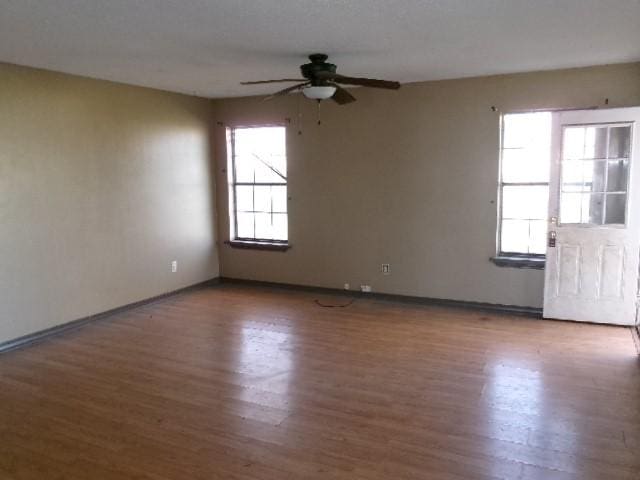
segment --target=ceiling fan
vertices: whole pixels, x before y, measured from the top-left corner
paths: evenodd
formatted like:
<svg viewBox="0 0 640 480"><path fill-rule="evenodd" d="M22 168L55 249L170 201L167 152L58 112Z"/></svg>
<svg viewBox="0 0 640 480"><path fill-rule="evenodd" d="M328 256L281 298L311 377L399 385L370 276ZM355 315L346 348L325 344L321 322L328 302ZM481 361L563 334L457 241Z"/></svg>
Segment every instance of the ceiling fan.
<svg viewBox="0 0 640 480"><path fill-rule="evenodd" d="M286 79L241 82L242 85L250 85L286 82L301 82L279 91L266 98L267 100L299 90L308 98L320 101L330 98L340 105L351 103L357 99L338 84L351 85L397 90L401 86L399 82L374 79L344 76L336 73L337 68L335 64L327 63L328 55L317 53L308 56L311 62L300 66L301 73L304 78L300 79L284 78Z"/></svg>

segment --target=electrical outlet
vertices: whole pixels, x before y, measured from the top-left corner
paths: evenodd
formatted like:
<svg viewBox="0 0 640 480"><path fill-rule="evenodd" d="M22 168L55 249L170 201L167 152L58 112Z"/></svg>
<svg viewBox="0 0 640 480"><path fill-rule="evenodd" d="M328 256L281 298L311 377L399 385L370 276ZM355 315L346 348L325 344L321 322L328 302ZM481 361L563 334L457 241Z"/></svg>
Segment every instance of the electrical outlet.
<svg viewBox="0 0 640 480"><path fill-rule="evenodd" d="M361 285L360 288L361 291L364 292L371 292L372 290L370 285Z"/></svg>
<svg viewBox="0 0 640 480"><path fill-rule="evenodd" d="M390 273L390 264L382 264L381 269L383 275L389 275Z"/></svg>
<svg viewBox="0 0 640 480"><path fill-rule="evenodd" d="M349 290L350 288L350 284L348 283L344 283L344 290Z"/></svg>
<svg viewBox="0 0 640 480"><path fill-rule="evenodd" d="M171 271L172 273L176 273L178 269L178 264L177 260L175 260L171 262Z"/></svg>

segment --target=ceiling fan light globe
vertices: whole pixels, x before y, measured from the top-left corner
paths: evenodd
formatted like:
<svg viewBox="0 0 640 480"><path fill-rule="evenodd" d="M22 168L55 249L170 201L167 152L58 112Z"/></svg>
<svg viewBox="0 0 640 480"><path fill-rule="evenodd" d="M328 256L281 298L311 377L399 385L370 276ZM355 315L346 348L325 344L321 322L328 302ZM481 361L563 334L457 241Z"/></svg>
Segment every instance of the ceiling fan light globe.
<svg viewBox="0 0 640 480"><path fill-rule="evenodd" d="M310 86L302 89L304 96L310 99L321 100L329 99L334 95L336 91L336 87L332 86Z"/></svg>

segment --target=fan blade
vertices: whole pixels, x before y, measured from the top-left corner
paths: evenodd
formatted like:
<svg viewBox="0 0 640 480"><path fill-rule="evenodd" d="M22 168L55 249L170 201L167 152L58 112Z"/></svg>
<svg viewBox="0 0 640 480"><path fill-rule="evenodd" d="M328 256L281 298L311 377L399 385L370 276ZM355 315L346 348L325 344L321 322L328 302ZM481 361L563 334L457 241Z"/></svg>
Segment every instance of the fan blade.
<svg viewBox="0 0 640 480"><path fill-rule="evenodd" d="M301 88L308 85L310 83L308 82L304 82L284 89L277 92L269 96L264 99L265 101L270 100L276 97L285 95L291 92Z"/></svg>
<svg viewBox="0 0 640 480"><path fill-rule="evenodd" d="M338 83L350 85L357 85L375 88L392 89L399 89L401 85L399 82L365 78L351 77L344 76L336 73L326 72L317 72L315 74L316 78L323 80L329 80Z"/></svg>
<svg viewBox="0 0 640 480"><path fill-rule="evenodd" d="M330 83L330 85L336 87L336 91L332 97L332 101L333 100L340 105L347 104L356 101L356 98L353 96L345 89L336 84Z"/></svg>
<svg viewBox="0 0 640 480"><path fill-rule="evenodd" d="M276 80L268 80L256 81L240 82L241 85L247 85L266 84L270 83L289 82L301 82L306 80L304 79L280 79Z"/></svg>

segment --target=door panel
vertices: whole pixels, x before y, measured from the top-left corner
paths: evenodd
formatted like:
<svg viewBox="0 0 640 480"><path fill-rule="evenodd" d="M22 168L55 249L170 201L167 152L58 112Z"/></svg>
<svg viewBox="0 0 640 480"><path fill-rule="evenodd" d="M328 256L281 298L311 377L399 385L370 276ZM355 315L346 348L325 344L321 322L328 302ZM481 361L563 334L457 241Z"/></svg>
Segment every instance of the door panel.
<svg viewBox="0 0 640 480"><path fill-rule="evenodd" d="M545 277L544 317L626 325L636 323L636 307L638 299L638 275L640 244L640 186L636 185L640 179L640 168L637 153L640 149L636 130L640 117L640 108L575 111L554 113L552 132L552 161L549 206L549 236Z"/></svg>
<svg viewBox="0 0 640 480"><path fill-rule="evenodd" d="M558 279L557 296L562 297L574 297L579 294L580 280L580 270L581 248L579 245L561 244L558 247Z"/></svg>
<svg viewBox="0 0 640 480"><path fill-rule="evenodd" d="M598 297L605 299L620 299L623 297L624 283L624 250L619 246L611 245L601 247L599 258L599 274Z"/></svg>

